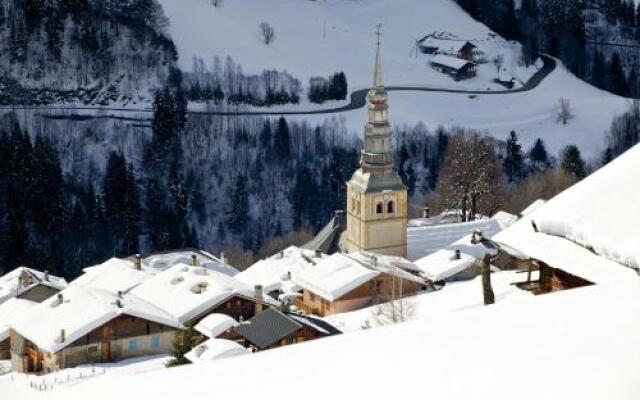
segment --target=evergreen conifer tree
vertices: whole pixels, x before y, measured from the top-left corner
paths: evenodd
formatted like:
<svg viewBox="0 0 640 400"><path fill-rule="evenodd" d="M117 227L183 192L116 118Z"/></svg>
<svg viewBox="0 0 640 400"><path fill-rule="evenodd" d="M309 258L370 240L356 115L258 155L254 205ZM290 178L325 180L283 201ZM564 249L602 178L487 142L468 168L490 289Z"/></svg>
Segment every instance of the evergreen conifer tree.
<svg viewBox="0 0 640 400"><path fill-rule="evenodd" d="M577 178L582 180L586 175L586 169L585 164L581 156L579 149L574 145L567 145L563 150L561 154L561 167L567 172L573 175Z"/></svg>

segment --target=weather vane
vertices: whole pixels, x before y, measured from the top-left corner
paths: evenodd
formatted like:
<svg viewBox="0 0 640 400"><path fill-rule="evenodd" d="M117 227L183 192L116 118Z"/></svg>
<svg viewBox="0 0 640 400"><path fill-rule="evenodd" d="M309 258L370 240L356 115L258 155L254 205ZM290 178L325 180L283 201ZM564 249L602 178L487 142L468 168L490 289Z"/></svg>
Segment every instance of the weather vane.
<svg viewBox="0 0 640 400"><path fill-rule="evenodd" d="M379 47L381 43L382 29L382 24L380 23L378 23L376 27L376 31L375 33L377 37L377 44Z"/></svg>

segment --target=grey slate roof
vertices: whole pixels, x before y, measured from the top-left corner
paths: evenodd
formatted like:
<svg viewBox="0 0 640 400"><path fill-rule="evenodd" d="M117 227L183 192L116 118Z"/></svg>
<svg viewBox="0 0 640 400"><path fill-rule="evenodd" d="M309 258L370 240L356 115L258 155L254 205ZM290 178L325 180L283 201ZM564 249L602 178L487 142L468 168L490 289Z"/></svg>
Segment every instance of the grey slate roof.
<svg viewBox="0 0 640 400"><path fill-rule="evenodd" d="M245 339L249 342L261 349L265 349L277 343L284 338L305 327L328 335L342 333L326 322L318 319L291 313L284 313L273 308L268 309L235 328L235 332Z"/></svg>
<svg viewBox="0 0 640 400"><path fill-rule="evenodd" d="M335 215L323 229L310 241L302 246L302 248L310 250L319 250L324 254L333 254L339 251L340 234L346 229L346 214L342 211L336 211Z"/></svg>

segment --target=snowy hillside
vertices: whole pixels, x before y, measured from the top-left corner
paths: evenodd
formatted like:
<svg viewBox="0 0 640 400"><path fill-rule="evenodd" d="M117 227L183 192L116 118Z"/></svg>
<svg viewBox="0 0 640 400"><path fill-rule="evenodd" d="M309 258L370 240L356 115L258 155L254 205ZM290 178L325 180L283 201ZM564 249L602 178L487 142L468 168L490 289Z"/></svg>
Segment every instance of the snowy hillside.
<svg viewBox="0 0 640 400"><path fill-rule="evenodd" d="M387 86L419 86L423 87L474 90L499 90L505 88L491 81L498 75L493 60L499 54L505 59L504 66L519 82L516 87L530 78L535 68L519 67L520 45L500 38L483 25L475 21L451 0L399 0L391 2L380 0L349 1L335 0L319 2L288 0L259 1L255 0L229 0L220 8L214 8L208 0L160 0L170 21L170 33L178 49L180 66L187 71L191 69L193 57L200 57L210 66L214 55L221 57L230 56L242 66L245 72L257 73L265 69L287 70L307 85L310 76L326 76L337 71L344 71L349 81L349 91L370 85L375 37L373 33L376 23L383 23L385 79ZM483 130L498 138L505 138L511 130L516 130L525 146L529 146L538 138L543 138L552 152L556 153L567 144L578 144L586 157L597 157L604 146L604 135L614 115L621 113L626 107L626 100L595 88L579 80L558 63L558 68L532 91L506 95L476 95L424 92L391 92L391 118L396 125L411 124L423 121L430 126L461 126ZM415 51L415 41L433 32L446 32L477 44L487 63L479 66L479 77L457 83L428 66L428 56ZM559 100L563 97L569 99L575 118L565 126L556 121ZM359 132L365 119L364 110L343 113L350 131ZM274 26L276 34L275 42L268 46L260 41L258 26L262 20ZM323 122L327 115L310 117L315 122ZM299 107L310 108L308 103Z"/></svg>

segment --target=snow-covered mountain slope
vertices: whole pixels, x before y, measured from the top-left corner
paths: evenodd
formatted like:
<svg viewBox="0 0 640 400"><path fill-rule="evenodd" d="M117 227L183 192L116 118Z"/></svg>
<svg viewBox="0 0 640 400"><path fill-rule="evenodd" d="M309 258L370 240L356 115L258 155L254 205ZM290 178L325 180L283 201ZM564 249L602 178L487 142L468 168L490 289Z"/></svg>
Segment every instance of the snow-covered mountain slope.
<svg viewBox="0 0 640 400"><path fill-rule="evenodd" d="M287 70L306 84L310 76L326 76L337 71L345 71L351 90L368 86L371 80L375 36L373 32L377 23L383 23L385 79L388 86L411 85L446 88L485 90L505 89L491 81L497 74L492 59L500 54L514 77L526 81L534 71L517 66L521 46L504 40L473 19L451 0L363 0L357 1L331 0L319 2L292 0L227 0L221 8L214 8L208 0L159 0L170 20L170 33L179 51L181 68L190 71L193 57L200 57L210 64L214 55L221 57L230 56L242 65L245 72L255 73L267 69ZM558 63L558 68L532 91L506 95L470 95L426 92L391 92L391 118L396 125L411 124L423 121L433 128L438 125L477 128L499 138L505 138L511 130L516 130L525 146L529 146L540 136L554 154L567 144L578 144L586 157L597 157L604 146L604 135L613 117L625 109L627 100L597 89L578 79ZM458 83L429 67L427 56L412 51L416 40L434 32L447 32L460 38L474 41L484 53L488 63L480 66L480 75L476 78ZM561 125L556 120L559 99L569 98L575 117L568 125ZM258 26L262 20L274 26L277 38L272 45L266 46L260 41ZM349 130L359 132L366 117L363 109L344 113ZM326 115L299 117L321 122Z"/></svg>

